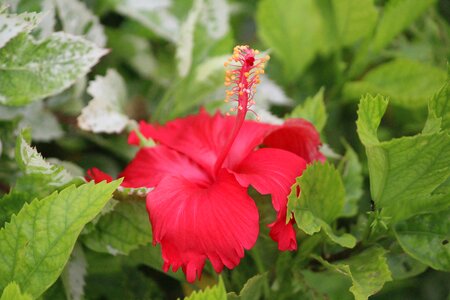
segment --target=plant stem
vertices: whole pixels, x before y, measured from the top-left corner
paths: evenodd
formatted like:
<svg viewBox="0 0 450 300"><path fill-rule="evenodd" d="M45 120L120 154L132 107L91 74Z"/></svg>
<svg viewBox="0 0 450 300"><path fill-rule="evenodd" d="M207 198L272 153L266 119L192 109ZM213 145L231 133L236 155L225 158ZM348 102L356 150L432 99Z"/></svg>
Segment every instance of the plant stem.
<svg viewBox="0 0 450 300"><path fill-rule="evenodd" d="M255 246L250 252L258 271L258 273L263 274L266 272L260 253L257 247ZM264 281L263 287L264 291L264 298L266 299L270 299L270 289L268 281L268 280L267 276Z"/></svg>

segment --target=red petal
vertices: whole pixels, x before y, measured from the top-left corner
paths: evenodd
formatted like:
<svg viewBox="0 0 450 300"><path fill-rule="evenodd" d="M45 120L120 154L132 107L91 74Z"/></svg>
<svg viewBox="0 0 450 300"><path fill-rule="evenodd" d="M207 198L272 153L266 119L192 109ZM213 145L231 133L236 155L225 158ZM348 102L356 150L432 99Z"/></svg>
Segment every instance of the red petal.
<svg viewBox="0 0 450 300"><path fill-rule="evenodd" d="M291 250L296 249L296 242L286 242L286 239L292 240L292 234L295 240L295 234L291 226L283 226L280 222L286 220L286 215L287 197L290 192L292 186L295 182L296 177L300 176L303 171L306 167L306 162L300 157L290 152L281 149L263 148L249 154L250 155L233 171L239 183L244 186L252 185L260 194L272 194L272 203L277 213L278 220L272 224L271 235L273 239L279 243L279 248L283 250Z"/></svg>
<svg viewBox="0 0 450 300"><path fill-rule="evenodd" d="M273 131L264 139L263 143L266 147L283 149L292 152L305 159L309 163L315 160L325 161L324 155L318 150L321 143L319 134L311 123L303 119L290 119Z"/></svg>
<svg viewBox="0 0 450 300"><path fill-rule="evenodd" d="M102 181L110 182L113 181L113 178L109 175L108 174L103 172L97 168L93 167L95 168L88 169L86 173L85 180L89 182L89 181L93 181L96 183L98 183Z"/></svg>
<svg viewBox="0 0 450 300"><path fill-rule="evenodd" d="M212 171L213 167L222 148L231 132L235 122L235 116L224 117L219 112L212 116L202 109L198 114L174 120L163 126L154 126L141 121L140 126L140 130L143 136L153 139L158 142L182 153L186 155L207 170ZM257 146L261 143L264 137L272 126L267 124L250 121L245 121L231 149L227 159L223 165L231 167L239 163ZM136 133L132 132L129 137L129 143L134 144L139 144L139 140Z"/></svg>
<svg viewBox="0 0 450 300"><path fill-rule="evenodd" d="M238 265L244 254L244 249L249 249L255 244L259 229L259 217L255 203L247 194L246 188L240 186L234 177L226 171L222 171L215 182L207 187L202 186L180 177L165 177L147 197L147 207L152 225L154 243L160 243L164 262L164 269L168 270L171 265L174 270L182 267L188 281L193 282L197 276L199 279L206 259L210 260L216 272L221 272L224 266L231 269Z"/></svg>
<svg viewBox="0 0 450 300"><path fill-rule="evenodd" d="M292 218L287 225L286 222L286 210L278 212L276 221L270 224L269 223L270 231L269 235L270 235L272 239L278 243L278 249L282 251L292 251L297 249L297 243L295 231L292 225L296 222Z"/></svg>
<svg viewBox="0 0 450 300"><path fill-rule="evenodd" d="M177 152L162 145L148 148L143 148L139 150L135 157L120 175L124 180L121 186L134 188L141 187L155 187L165 176L174 175L189 178L190 181L203 185L207 184L210 180L205 172L196 164L184 155Z"/></svg>

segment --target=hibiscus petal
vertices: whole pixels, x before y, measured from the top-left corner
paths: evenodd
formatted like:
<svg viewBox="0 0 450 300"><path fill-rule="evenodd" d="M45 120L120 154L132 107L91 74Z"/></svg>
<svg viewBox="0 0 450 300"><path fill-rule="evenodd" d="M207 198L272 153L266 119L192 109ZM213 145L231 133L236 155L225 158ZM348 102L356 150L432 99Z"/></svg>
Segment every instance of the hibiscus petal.
<svg viewBox="0 0 450 300"><path fill-rule="evenodd" d="M270 229L269 235L272 239L278 243L278 249L282 251L292 251L297 249L297 245L296 234L293 225L296 221L292 218L286 225L286 210L278 212L276 221L268 225Z"/></svg>
<svg viewBox="0 0 450 300"><path fill-rule="evenodd" d="M218 156L232 131L236 117L232 116L226 117L218 113L211 117L206 111L202 110L198 114L174 120L169 122L163 126L154 126L141 121L140 126L140 131L143 136L147 138L151 138L164 145L180 152L186 155L211 173ZM224 165L230 168L239 163L257 146L261 143L267 133L273 126L272 125L251 121L245 121L231 149L227 159ZM134 132L129 135L129 144L139 145L138 135Z"/></svg>
<svg viewBox="0 0 450 300"><path fill-rule="evenodd" d="M324 161L325 157L319 150L321 143L319 134L311 123L303 119L288 119L283 125L279 126L269 134L266 137L262 143L267 147L283 149L294 153L303 158L309 163L315 160Z"/></svg>
<svg viewBox="0 0 450 300"><path fill-rule="evenodd" d="M104 172L99 169L94 167L95 168L88 169L86 173L85 180L89 182L90 181L94 181L95 183L99 183L103 181L109 182L113 181L113 178L108 174Z"/></svg>
<svg viewBox="0 0 450 300"><path fill-rule="evenodd" d="M272 203L277 213L277 221L271 224L271 237L279 243L279 250L296 250L295 233L291 225L282 224L286 221L287 197L290 192L292 186L295 182L296 177L300 176L303 171L306 167L306 161L300 157L290 152L281 149L263 148L253 152L233 171L239 183L243 186L252 185L260 194L272 194Z"/></svg>
<svg viewBox="0 0 450 300"><path fill-rule="evenodd" d="M124 178L121 186L134 188L141 187L155 187L161 180L163 178L170 175L175 175L187 178L193 182L195 182L200 185L206 185L210 180L207 174L195 163L187 157L163 145L159 145L159 146L147 148L143 148L139 150L135 157L119 176Z"/></svg>
<svg viewBox="0 0 450 300"><path fill-rule="evenodd" d="M206 259L210 260L216 272L221 272L224 266L231 269L238 265L244 254L244 249L250 249L255 244L259 230L259 215L254 201L248 196L246 188L239 185L234 176L223 170L215 181L207 187L199 185L181 177L165 177L147 197L147 207L152 225L154 244L160 243L164 262L164 269L168 270L171 265L173 270L182 267L188 281L191 282L200 277Z"/></svg>

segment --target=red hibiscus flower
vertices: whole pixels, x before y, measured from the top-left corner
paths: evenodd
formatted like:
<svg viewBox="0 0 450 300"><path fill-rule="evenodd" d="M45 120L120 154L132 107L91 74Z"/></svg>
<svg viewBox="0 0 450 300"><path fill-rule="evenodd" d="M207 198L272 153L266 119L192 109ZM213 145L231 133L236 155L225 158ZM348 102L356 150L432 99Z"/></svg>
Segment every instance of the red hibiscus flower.
<svg viewBox="0 0 450 300"><path fill-rule="evenodd" d="M271 225L270 236L277 242L280 250L296 250L297 244L292 221L286 224L287 196L296 177L300 175L310 161L324 158L318 149L320 142L319 135L311 124L303 120L290 120L280 126L245 120L245 116L254 103L252 98L267 58L256 58L258 52L246 46L237 46L229 63L232 69L227 71L225 84L233 88L228 92L226 101L236 102L236 116L224 116L218 113L212 116L202 110L199 114L171 121L162 127L140 122L140 134L157 142L156 147L142 148L121 175L125 177L122 185L126 187L155 187L147 196L147 208L153 231L153 244L161 244L165 272L172 266L173 271L182 268L189 283L200 277L206 260L209 259L216 272L220 273L224 266L232 270L244 255L244 249L250 249L255 244L259 230L259 215L254 200L246 193L249 184L262 194L270 194L277 218ZM139 145L138 135L133 132L129 137L129 144Z"/></svg>

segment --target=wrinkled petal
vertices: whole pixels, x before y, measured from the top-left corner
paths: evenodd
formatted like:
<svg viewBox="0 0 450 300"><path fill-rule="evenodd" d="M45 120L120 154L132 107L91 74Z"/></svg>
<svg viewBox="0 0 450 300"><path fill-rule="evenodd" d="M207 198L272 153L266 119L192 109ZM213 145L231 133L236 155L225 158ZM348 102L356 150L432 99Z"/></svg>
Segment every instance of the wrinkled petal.
<svg viewBox="0 0 450 300"><path fill-rule="evenodd" d="M241 185L246 186L252 185L260 194L271 194L274 208L277 212L286 207L287 201L287 196L290 192L291 187L295 182L296 177L300 176L306 167L306 162L300 157L285 150L268 148L262 148L252 153L233 171L237 179Z"/></svg>
<svg viewBox="0 0 450 300"><path fill-rule="evenodd" d="M202 110L198 114L168 122L165 126L154 126L141 121L140 126L140 131L144 137L151 138L160 143L184 154L200 165L205 169L211 172L220 152L231 132L235 122L236 116L230 116L226 117L218 113L211 117L206 111ZM268 124L260 123L252 121L246 121L243 125L231 149L224 166L231 167L239 163L256 147L261 143L267 133L273 126ZM129 135L129 144L139 145L138 135L134 132Z"/></svg>
<svg viewBox="0 0 450 300"><path fill-rule="evenodd" d="M247 194L247 189L239 185L234 176L223 170L219 175L216 181L207 187L201 186L181 177L165 177L147 197L147 207L152 225L154 244L160 243L164 262L163 268L167 271L171 265L175 272L180 266L185 273L187 280L191 282L200 277L206 259L210 260L216 272L221 272L224 266L231 269L235 267L244 255L244 249L250 249L255 244L259 229L259 216L255 203Z"/></svg>
<svg viewBox="0 0 450 300"><path fill-rule="evenodd" d="M276 221L270 224L269 225L270 230L269 234L272 239L278 243L278 249L282 251L292 251L297 249L297 245L296 234L293 225L295 222L293 218L286 224L286 210L278 212Z"/></svg>
<svg viewBox="0 0 450 300"><path fill-rule="evenodd" d="M113 181L113 179L109 174L105 173L97 168L93 167L95 168L88 169L88 170L86 173L85 180L89 182L90 181L94 181L95 183L99 183L103 181L109 182Z"/></svg>
<svg viewBox="0 0 450 300"><path fill-rule="evenodd" d="M279 245L279 250L295 250L297 246L295 238L295 233L291 225L284 224L286 219L287 201L287 197L291 191L291 187L295 182L296 177L301 175L307 164L302 158L290 152L281 149L263 148L250 154L234 171L236 178L241 185L245 186L252 185L260 194L271 194L273 207L277 213L277 221L271 224L271 236Z"/></svg>
<svg viewBox="0 0 450 300"><path fill-rule="evenodd" d="M319 134L311 123L303 119L288 119L283 125L279 126L274 130L268 134L262 143L266 146L272 148L277 148L286 150L296 154L304 159L309 163L315 160L324 161L325 157L319 150L321 143Z"/></svg>
<svg viewBox="0 0 450 300"><path fill-rule="evenodd" d="M187 178L191 181L201 185L206 185L210 180L207 174L194 162L184 155L165 146L159 145L159 146L147 148L143 148L139 150L135 157L120 175L120 176L124 178L122 186L135 188L140 187L155 187L164 177L172 175Z"/></svg>

